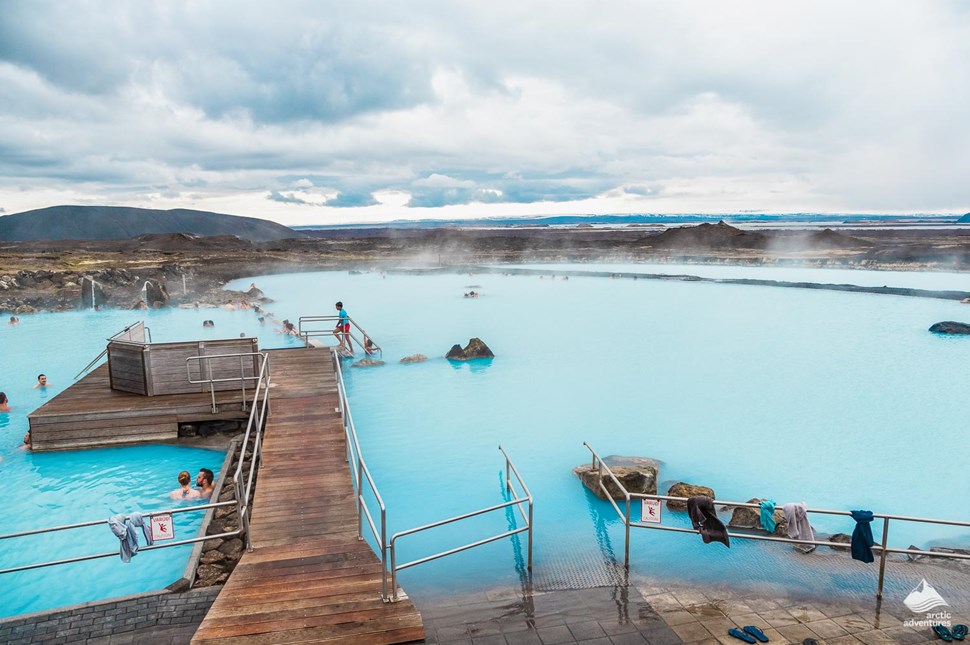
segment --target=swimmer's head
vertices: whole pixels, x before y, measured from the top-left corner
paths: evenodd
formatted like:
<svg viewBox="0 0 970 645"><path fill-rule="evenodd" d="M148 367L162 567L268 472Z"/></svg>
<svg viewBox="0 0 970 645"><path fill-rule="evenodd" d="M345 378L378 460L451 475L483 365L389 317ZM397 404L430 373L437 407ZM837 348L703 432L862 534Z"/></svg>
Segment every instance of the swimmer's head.
<svg viewBox="0 0 970 645"><path fill-rule="evenodd" d="M7 396L4 392L0 392L0 404L6 404L8 400Z"/></svg>
<svg viewBox="0 0 970 645"><path fill-rule="evenodd" d="M178 476L178 482L184 486L190 484L191 478L189 471L181 471Z"/></svg>

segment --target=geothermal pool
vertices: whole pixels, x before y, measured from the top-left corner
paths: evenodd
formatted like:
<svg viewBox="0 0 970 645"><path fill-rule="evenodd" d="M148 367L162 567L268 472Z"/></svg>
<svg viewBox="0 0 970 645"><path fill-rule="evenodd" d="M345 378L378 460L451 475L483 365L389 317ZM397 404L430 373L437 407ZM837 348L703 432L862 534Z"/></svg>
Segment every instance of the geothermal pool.
<svg viewBox="0 0 970 645"><path fill-rule="evenodd" d="M589 495L570 471L590 458L584 440L602 454L646 456L661 460L660 486L681 480L713 487L720 499L774 498L779 504L804 500L809 506L961 519L970 476L960 461L964 422L963 389L970 339L928 334L932 322L970 318L970 306L941 300L766 287L561 276L568 269L707 275L705 267L585 265L548 267L550 277L487 274L311 273L256 277L257 285L278 302L267 307L278 319L331 314L337 299L383 348L386 366L344 371L365 456L387 504L389 533L502 502L500 442L515 462L535 497L535 582L539 588L609 584L610 563L622 559L623 529L609 504ZM6 506L0 533L165 507L177 470L220 467L221 452L173 452L159 465L155 447L31 455L17 449L30 411L68 384L114 332L143 317L159 341L258 335L263 348L299 345L258 322L253 311L172 310L83 312L22 316L19 327L0 326L0 340L7 349L0 384L15 410L0 417L0 467L16 492ZM796 556L782 546L737 540L729 550L691 536L634 530L630 571L691 584L780 584L790 589L862 596L873 594L876 568L849 560ZM6 576L1 588L30 589L40 601L3 591L0 616L162 587L181 575L189 551L173 549L143 554L126 566L111 558L91 578L103 582L93 596L76 599L49 595L72 571L43 569L28 583ZM495 543L403 572L400 581L410 594L456 593L520 584L525 537ZM864 271L847 276L806 269L796 278L772 276L769 269L731 268L743 277L949 289L962 289L961 274L900 274ZM506 531L518 518L501 512L436 532L401 539L399 562ZM891 545L970 545L968 531L894 523ZM459 364L441 358L452 345L480 336L496 353L496 359ZM851 519L812 516L816 530L852 533ZM886 595L906 594L918 580L889 576ZM172 554L173 562L154 578L141 573L161 554ZM98 550L116 549L117 539L105 527L94 536ZM54 385L47 393L30 389L42 370ZM25 557L0 548L0 565L11 566ZM426 363L401 365L398 359L419 352L431 357ZM687 526L685 513L665 513L665 523ZM120 585L148 578L139 590ZM61 549L61 544L38 544L31 549ZM215 320L215 329L201 329L205 318ZM229 287L246 289L252 277ZM481 298L463 298L473 288Z"/></svg>

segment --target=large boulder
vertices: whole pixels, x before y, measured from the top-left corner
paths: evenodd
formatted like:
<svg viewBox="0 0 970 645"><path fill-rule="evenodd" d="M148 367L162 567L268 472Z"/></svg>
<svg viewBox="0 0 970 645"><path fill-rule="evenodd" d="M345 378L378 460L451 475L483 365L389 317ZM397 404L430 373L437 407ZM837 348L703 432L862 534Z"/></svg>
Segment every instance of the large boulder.
<svg viewBox="0 0 970 645"><path fill-rule="evenodd" d="M763 529L760 519L760 509L744 507L734 507L731 519L728 524L728 528ZM787 523L782 509L777 507L772 515L776 523L776 528L773 534L778 536L787 537ZM749 499L747 503L757 504L765 500L757 498Z"/></svg>
<svg viewBox="0 0 970 645"><path fill-rule="evenodd" d="M167 306L170 298L165 284L155 280L147 280L144 286L146 293L145 300L149 307L155 309Z"/></svg>
<svg viewBox="0 0 970 645"><path fill-rule="evenodd" d="M463 349L457 344L452 347L446 355L446 358L452 360L468 360L478 358L493 358L494 354L482 340L478 338L471 338L467 346Z"/></svg>
<svg viewBox="0 0 970 645"><path fill-rule="evenodd" d="M660 465L658 461L649 458L616 456L606 456L603 460L628 492L653 495L657 493L657 481ZM577 467L573 471L580 479L584 485L601 499L607 499L599 484L602 482L613 499L624 499L623 494L606 472L600 477L598 468L594 469L588 463Z"/></svg>
<svg viewBox="0 0 970 645"><path fill-rule="evenodd" d="M704 495L716 500L714 490L708 487L690 484L682 482L679 482L670 487L667 493L668 496L683 497L687 498L700 495ZM686 501L672 500L666 501L668 510L686 511L687 507Z"/></svg>
<svg viewBox="0 0 970 645"><path fill-rule="evenodd" d="M82 308L90 309L106 305L108 301L108 296L102 285L88 277L84 277L81 282L81 302Z"/></svg>
<svg viewBox="0 0 970 645"><path fill-rule="evenodd" d="M408 364L422 362L427 361L428 357L422 354L416 354L404 357L399 362L403 364Z"/></svg>
<svg viewBox="0 0 970 645"><path fill-rule="evenodd" d="M970 335L970 324L952 321L944 321L933 324L929 329L930 332L944 334L951 334Z"/></svg>

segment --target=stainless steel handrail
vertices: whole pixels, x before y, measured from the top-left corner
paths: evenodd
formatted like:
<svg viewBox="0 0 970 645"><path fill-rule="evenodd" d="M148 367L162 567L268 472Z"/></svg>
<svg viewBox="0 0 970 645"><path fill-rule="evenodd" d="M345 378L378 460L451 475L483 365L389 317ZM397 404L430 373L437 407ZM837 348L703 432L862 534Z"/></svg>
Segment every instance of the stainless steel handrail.
<svg viewBox="0 0 970 645"><path fill-rule="evenodd" d="M209 384L212 403L212 412L216 413L218 409L216 403L214 384L224 382L240 382L242 393L242 411L247 410L246 389L246 381L259 380L263 364L268 360L265 352L242 352L234 353L193 356L185 358L187 379L190 384ZM239 356L239 365L240 373L239 377L212 378L211 359L231 358ZM246 366L243 359L247 357L260 357L262 361L259 370L253 370L260 373L249 376L245 375ZM200 361L199 372L201 377L203 370L202 361L206 361L205 366L209 375L206 379L192 380L190 365L190 361Z"/></svg>
<svg viewBox="0 0 970 645"><path fill-rule="evenodd" d="M337 332L333 328L319 329L314 328L304 329L304 325L323 322L330 323L337 323L341 317L331 315L329 316L303 316L299 318L297 327L298 335L304 339L305 343L309 346L311 337L331 336L336 337ZM366 331L352 318L348 316L347 319L353 329L359 330L363 340L354 335L352 331L347 334L349 342L354 341L368 354L377 352L383 357L383 350ZM366 348L366 339L373 343L371 348Z"/></svg>
<svg viewBox="0 0 970 645"><path fill-rule="evenodd" d="M396 579L398 571L477 547L524 532L528 532L528 556L527 567L531 572L532 566L533 522L533 499L514 465L503 448L498 446L506 461L506 491L513 495L513 499L503 503L459 515L414 528L395 533L391 538L389 545L391 564L392 601L398 600ZM411 561L401 565L396 565L396 542L399 538L480 515L509 507L514 505L518 507L524 519L525 526L467 544ZM510 471L514 473L522 486L526 496L521 498L516 495L509 476ZM528 504L528 515L522 508L522 504Z"/></svg>
<svg viewBox="0 0 970 645"><path fill-rule="evenodd" d="M331 352L338 388L338 406L346 439L347 458L350 463L354 479L357 507L357 532L359 540L363 540L362 525L362 517L366 517L373 535L379 546L382 572L382 582L381 595L383 600L388 601L386 557L387 552L386 529L386 507L375 482L363 458L356 429L347 399L343 378L341 362L335 351ZM364 496L361 482L365 478L380 508L380 527L379 532Z"/></svg>
<svg viewBox="0 0 970 645"><path fill-rule="evenodd" d="M629 492L602 459L586 441L582 442L592 455L592 469L599 469L600 488L625 525L625 547L624 566L629 569L630 527L673 532L698 534L699 530L632 521L630 514L631 499L644 499L686 502L688 498L668 495L655 495ZM879 513L873 513L873 518L883 519L883 528L881 536L881 544L873 544L872 549L880 553L877 598L882 598L884 586L886 555L890 553L958 559L970 559L970 554L938 552L915 549L900 549L887 546L890 520L966 527L970 527L970 521L950 520ZM731 538L817 546L827 546L837 549L844 549L848 547L845 543L817 540L805 540L753 534L728 532ZM608 475L624 496L626 507L625 513L620 509L603 483L602 479L604 474ZM826 509L806 508L806 513L851 516L851 511ZM714 500L722 506L760 509L760 505L755 503Z"/></svg>
<svg viewBox="0 0 970 645"><path fill-rule="evenodd" d="M269 410L270 394L270 364L269 357L263 353L263 360L259 373L259 378L255 386L252 404L233 479L240 529L244 531L247 551L253 551L249 526L250 507L249 502L255 477L255 468L261 457L261 446L265 419ZM252 442L252 452L248 478L242 479L244 459L250 445L250 438L255 429L255 436Z"/></svg>
<svg viewBox="0 0 970 645"><path fill-rule="evenodd" d="M108 557L117 557L120 553L116 550L109 552L101 553L8 568L0 570L0 575L39 568ZM98 520L18 532L4 535L0 535L0 540L15 538L93 526L104 525L108 521ZM218 502L190 507L147 512L143 513L144 517L202 511L233 505L236 502ZM210 535L149 546L140 547L138 552L176 546L218 538L237 536L240 532L240 528L235 531L227 532L216 535ZM130 519L126 514L125 519Z"/></svg>

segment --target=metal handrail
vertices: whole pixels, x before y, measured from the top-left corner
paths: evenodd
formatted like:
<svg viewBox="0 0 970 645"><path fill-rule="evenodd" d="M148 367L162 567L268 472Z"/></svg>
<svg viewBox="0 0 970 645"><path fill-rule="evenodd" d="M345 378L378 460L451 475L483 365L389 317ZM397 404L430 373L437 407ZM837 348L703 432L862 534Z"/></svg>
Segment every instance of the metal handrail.
<svg viewBox="0 0 970 645"><path fill-rule="evenodd" d="M365 517L377 544L381 560L382 578L381 596L386 603L398 601L397 571L528 531L528 570L532 569L533 541L533 498L519 472L503 448L498 446L506 461L505 487L514 499L504 503L423 526L396 533L388 543L386 536L386 507L362 454L359 440L347 397L341 362L336 352L331 352L338 392L338 406L335 410L340 413L346 439L346 460L350 466L357 504L357 532L359 540L363 540L363 521ZM518 507L526 526L398 566L396 560L395 541L401 537L514 505ZM379 530L363 493L361 481L366 481L372 492L380 509L380 526ZM524 491L525 497L518 497L510 479L513 473ZM387 566L388 550L391 558L391 595L387 590ZM521 506L528 503L527 513Z"/></svg>
<svg viewBox="0 0 970 645"><path fill-rule="evenodd" d="M396 580L398 571L477 547L524 532L528 532L528 554L527 567L531 572L532 566L533 522L533 499L514 465L503 448L498 446L506 461L506 490L513 495L513 499L500 504L462 514L421 526L395 533L391 538L389 545L391 564L392 601L398 601ZM411 561L400 565L396 565L396 542L399 538L480 515L509 507L514 505L518 507L524 519L525 526L467 544ZM526 497L517 497L509 477L509 471L514 472L525 492ZM522 504L528 504L528 515L522 508Z"/></svg>
<svg viewBox="0 0 970 645"><path fill-rule="evenodd" d="M343 378L341 362L335 351L331 353L338 389L338 406L346 439L347 459L350 463L356 495L358 540L363 540L362 525L362 517L366 517L372 533L380 548L382 579L381 595L383 600L388 601L386 557L387 552L386 531L386 507L375 482L363 458L358 437L347 397ZM372 515L364 497L361 482L365 478L380 508L380 531L376 526Z"/></svg>
<svg viewBox="0 0 970 645"><path fill-rule="evenodd" d="M699 530L691 528L672 527L656 524L632 521L630 514L631 499L645 499L687 502L688 498L676 496L638 493L629 492L602 459L586 441L582 443L592 454L592 469L599 469L599 487L624 523L626 532L624 566L629 570L630 527L673 532L699 534ZM881 513L873 513L873 518L883 518L883 528L881 536L881 544L873 544L871 548L880 553L877 598L882 598L884 585L886 557L889 553L970 560L970 554L938 552L915 549L900 549L887 546L890 520L966 527L970 527L970 521L950 520ZM847 549L846 543L819 540L808 540L743 533L726 532L731 538L816 546L827 546L837 549ZM602 481L604 474L608 475L624 496L626 503L626 512L621 511ZM714 500L720 506L760 509L760 505L755 503ZM806 513L851 516L851 511L826 509L806 508Z"/></svg>
<svg viewBox="0 0 970 645"><path fill-rule="evenodd" d="M250 501L257 463L261 458L261 449L263 430L270 400L270 361L267 355L263 353L263 360L259 373L259 377L255 386L252 405L233 478L240 529L244 531L247 551L253 551L249 527ZM250 438L255 428L248 479L242 479L244 458L249 449Z"/></svg>
<svg viewBox="0 0 970 645"><path fill-rule="evenodd" d="M308 347L311 337L331 336L336 337L337 332L333 329L318 329L314 328L304 329L305 323L308 327L311 323L335 323L341 320L339 316L328 315L330 316L301 316L298 321L297 331L299 336L303 338ZM383 357L383 350L365 330L352 318L348 316L346 320L351 324L352 328L358 330L363 338L363 340L354 335L352 331L347 334L350 345L354 341L367 353L377 352ZM366 340L371 340L372 348L365 347Z"/></svg>
<svg viewBox="0 0 970 645"><path fill-rule="evenodd" d="M101 553L8 568L0 570L0 575L10 573L70 563L109 557L117 557L120 553L116 550L109 552ZM107 524L107 520L98 520L25 531L10 534L0 535L1 540ZM240 532L240 528L235 531L227 532L216 535L210 535L149 546L139 547L138 552L176 546L218 538L237 536ZM228 501L195 506L188 508L181 508L147 512L142 514L145 517L201 511L233 505L236 502ZM125 521L130 518L126 514Z"/></svg>
<svg viewBox="0 0 970 645"><path fill-rule="evenodd" d="M242 360L246 357L260 357L262 361L259 372L262 373L262 366L268 359L266 352L244 352L235 353L193 356L185 358L187 379L190 384L209 384L212 403L212 412L216 414L217 410L214 383L240 381L242 394L242 411L247 410L246 389L246 381L259 380L259 373L252 376L245 375L246 366ZM239 357L239 365L240 373L239 377L212 378L212 365L208 361L212 359L227 358ZM200 361L199 372L201 377L203 370L202 361L206 361L205 366L209 375L207 379L193 380L191 374L190 361Z"/></svg>

